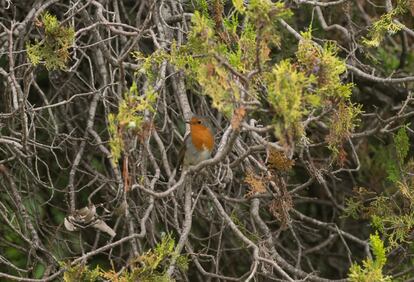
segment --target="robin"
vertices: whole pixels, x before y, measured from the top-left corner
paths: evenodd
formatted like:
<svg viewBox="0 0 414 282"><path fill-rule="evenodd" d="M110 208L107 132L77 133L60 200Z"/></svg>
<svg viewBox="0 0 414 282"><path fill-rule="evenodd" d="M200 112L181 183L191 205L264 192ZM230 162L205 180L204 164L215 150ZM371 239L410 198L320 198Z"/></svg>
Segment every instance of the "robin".
<svg viewBox="0 0 414 282"><path fill-rule="evenodd" d="M190 133L186 137L184 141L185 145L184 151L179 154L184 154L182 163L184 167L197 164L204 160L209 159L213 150L215 141L212 129L206 118L198 116L193 116L189 121L185 121L190 125Z"/></svg>

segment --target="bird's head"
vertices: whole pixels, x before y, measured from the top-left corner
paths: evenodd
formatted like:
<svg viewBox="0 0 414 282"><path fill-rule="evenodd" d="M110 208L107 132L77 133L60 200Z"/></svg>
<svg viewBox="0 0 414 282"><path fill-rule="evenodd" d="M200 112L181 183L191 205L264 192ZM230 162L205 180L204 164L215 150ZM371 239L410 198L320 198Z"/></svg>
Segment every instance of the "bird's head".
<svg viewBox="0 0 414 282"><path fill-rule="evenodd" d="M190 124L190 127L205 127L209 128L211 127L208 121L205 117L197 116L195 115L188 121L186 123Z"/></svg>

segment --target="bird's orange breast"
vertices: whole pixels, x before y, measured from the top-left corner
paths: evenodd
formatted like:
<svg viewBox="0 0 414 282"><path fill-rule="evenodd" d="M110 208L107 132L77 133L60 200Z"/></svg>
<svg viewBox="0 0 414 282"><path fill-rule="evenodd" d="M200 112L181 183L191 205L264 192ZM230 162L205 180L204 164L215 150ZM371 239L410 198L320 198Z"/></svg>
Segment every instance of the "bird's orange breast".
<svg viewBox="0 0 414 282"><path fill-rule="evenodd" d="M202 125L192 125L191 128L191 134L192 142L194 146L197 150L203 150L208 149L206 150L212 151L212 150L214 146L214 137L211 132L210 129Z"/></svg>

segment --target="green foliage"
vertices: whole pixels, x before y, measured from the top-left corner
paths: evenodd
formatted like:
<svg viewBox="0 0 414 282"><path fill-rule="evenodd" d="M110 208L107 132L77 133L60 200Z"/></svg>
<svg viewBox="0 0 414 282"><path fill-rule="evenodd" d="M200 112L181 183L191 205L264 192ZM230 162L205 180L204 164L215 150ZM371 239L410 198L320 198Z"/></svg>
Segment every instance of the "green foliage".
<svg viewBox="0 0 414 282"><path fill-rule="evenodd" d="M36 266L34 270L34 277L38 279L42 278L46 269L46 268L43 264L39 263L37 264L36 265Z"/></svg>
<svg viewBox="0 0 414 282"><path fill-rule="evenodd" d="M230 217L231 219L242 233L253 242L259 242L260 238L256 233L250 231L240 219L238 215L236 210L235 210L231 213ZM241 240L240 242L242 242Z"/></svg>
<svg viewBox="0 0 414 282"><path fill-rule="evenodd" d="M302 135L301 119L303 114L305 113L303 106L306 100L306 89L311 86L312 82L315 80L313 76L308 76L304 73L296 70L294 66L289 61L285 60L274 67L271 73L266 76L266 80L268 89L268 99L270 103L274 108L276 113L276 117L281 118L281 123L275 121L276 127L276 135L279 136L286 132L292 136L298 136Z"/></svg>
<svg viewBox="0 0 414 282"><path fill-rule="evenodd" d="M378 268L383 268L381 267L385 266L387 260L386 255L386 250L385 250L383 241L380 238L378 234L374 234L376 235L370 235L370 242L373 253L375 257L374 265Z"/></svg>
<svg viewBox="0 0 414 282"><path fill-rule="evenodd" d="M237 15L236 13L229 17L223 18L223 24L226 30L231 34L236 35L239 24L239 20Z"/></svg>
<svg viewBox="0 0 414 282"><path fill-rule="evenodd" d="M405 127L401 127L397 133L394 137L393 142L394 140L394 144L396 159L394 156L393 151L389 151L389 158L386 164L386 170L388 175L388 179L395 184L401 183L404 169L404 163L408 153L410 144L409 143L409 139Z"/></svg>
<svg viewBox="0 0 414 282"><path fill-rule="evenodd" d="M64 282L79 282L77 281L93 282L98 281L102 271L99 266L91 270L88 266L84 265L77 265L72 267L68 266L68 268L64 273L64 274L63 278Z"/></svg>
<svg viewBox="0 0 414 282"><path fill-rule="evenodd" d="M238 11L240 13L244 13L246 9L245 8L243 4L243 0L232 0L233 6L235 7L236 11Z"/></svg>
<svg viewBox="0 0 414 282"><path fill-rule="evenodd" d="M410 145L409 142L409 138L407 134L406 129L407 128L403 127L398 130L398 131L394 138L394 142L397 154L397 157L400 165L402 165L404 162L409 150Z"/></svg>
<svg viewBox="0 0 414 282"><path fill-rule="evenodd" d="M346 206L344 210L344 217L351 217L354 219L358 219L362 211L363 207L363 203L359 200L352 197L345 199L345 206Z"/></svg>
<svg viewBox="0 0 414 282"><path fill-rule="evenodd" d="M384 276L382 272L387 260L386 256L386 252L383 241L380 238L377 233L374 235L370 235L370 243L375 259L367 259L362 262L362 267L356 263L352 264L352 265L349 271L349 278L351 282L391 282L391 276Z"/></svg>
<svg viewBox="0 0 414 282"><path fill-rule="evenodd" d="M118 130L118 121L116 115L112 113L108 115L108 129L110 136L109 146L111 150L112 154L112 160L115 164L116 163L118 159L119 159L124 148L123 140L121 134Z"/></svg>
<svg viewBox="0 0 414 282"><path fill-rule="evenodd" d="M399 56L400 50L397 48L383 48L379 46L376 50L376 53L372 56L376 56L372 58L378 66L379 68L383 69L384 73L389 75L393 73L398 67L400 63Z"/></svg>
<svg viewBox="0 0 414 282"><path fill-rule="evenodd" d="M244 29L241 33L237 52L241 52L241 61L238 65L234 65L241 71L245 72L254 68L256 61L256 43L257 35L254 26L251 24L246 24ZM265 61L269 60L268 54L262 51L259 55L261 60Z"/></svg>
<svg viewBox="0 0 414 282"><path fill-rule="evenodd" d="M244 6L243 1L234 0L233 2L237 13L223 19L223 31L219 31L215 26L215 22L210 17L205 8L194 12L192 19L192 28L188 36L188 43L178 48L172 43L169 61L179 68L185 70L187 79L200 87L203 93L211 98L213 106L225 115L230 116L241 97L241 85L247 83L240 77L255 70L259 63L263 64L269 61L270 46L280 44L277 27L277 19L289 17L291 13L281 2L272 3L268 0L255 0ZM239 23L240 15L246 16L241 29ZM205 7L205 1L197 1L197 7Z"/></svg>
<svg viewBox="0 0 414 282"><path fill-rule="evenodd" d="M140 52L136 51L131 53L132 57L138 62L141 63L141 67L137 70L136 69L135 75L138 77L144 74L146 78L150 84L156 83L155 82L157 76L157 72L159 69L160 64L166 60L167 59L167 55L166 53L162 51L158 51L154 52L151 56L146 56Z"/></svg>
<svg viewBox="0 0 414 282"><path fill-rule="evenodd" d="M321 48L312 41L310 32L309 31L302 34L304 38L299 44L296 54L298 60L302 67L309 75L314 74L317 78L317 84L316 93L323 97L344 98L348 98L350 97L353 85L352 83L343 84L340 77L346 70L346 65L344 61L337 57L337 46L332 42L325 44L323 48Z"/></svg>
<svg viewBox="0 0 414 282"><path fill-rule="evenodd" d="M5 247L7 248L3 248L2 253L6 259L7 259L14 262L16 266L21 267L25 267L23 266L27 265L27 259L22 251L12 247ZM10 238L11 236L15 237L14 232L13 234L11 230L9 230L9 234L5 236Z"/></svg>
<svg viewBox="0 0 414 282"><path fill-rule="evenodd" d="M369 210L371 214L371 222L372 226L384 234L388 242L390 248L398 247L402 243L407 243L412 242L408 240L410 235L411 231L414 227L414 213L412 210L408 212L401 211L395 204L392 200L387 197L378 197L375 201L371 203Z"/></svg>
<svg viewBox="0 0 414 282"><path fill-rule="evenodd" d="M403 243L411 243L410 237L411 231L414 227L414 178L410 172L414 167L414 160L407 158L410 147L410 141L405 127L401 127L393 138L393 146L383 147L374 151L373 163L379 164L379 168L373 169L369 168L369 172L374 172L381 167L385 172L388 180L386 190L381 194L374 197L367 194L362 197L360 193L355 196L348 199L347 202L346 214L355 218L358 214L371 219L371 225L384 235L390 248L394 248ZM368 207L363 205L364 199L370 199Z"/></svg>
<svg viewBox="0 0 414 282"><path fill-rule="evenodd" d="M398 165L395 161L394 159L389 159L386 163L386 171L388 176L387 177L388 180L394 183L398 183L399 182L401 178L400 171ZM392 156L392 152L388 155Z"/></svg>
<svg viewBox="0 0 414 282"><path fill-rule="evenodd" d="M355 105L351 103L347 104L342 101L339 104L338 109L335 113L330 126L330 132L326 139L328 142L328 148L336 154L340 153L338 147L341 147L343 142L348 138L360 121L358 117L362 111L361 110L361 106Z"/></svg>
<svg viewBox="0 0 414 282"><path fill-rule="evenodd" d="M195 5L195 10L200 12L205 15L208 15L208 9L209 5L207 1L208 0L194 0L193 2Z"/></svg>
<svg viewBox="0 0 414 282"><path fill-rule="evenodd" d="M116 163L124 149L125 133L130 130L134 131L135 133L139 133L143 131L144 113L147 111L154 112L153 106L157 99L157 94L150 87L147 91L145 95L139 95L138 88L134 81L128 92L125 93L123 98L119 105L118 111L117 115L112 113L108 115L108 129L110 136L109 145L112 153L113 161Z"/></svg>
<svg viewBox="0 0 414 282"><path fill-rule="evenodd" d="M338 108L334 113L334 117L330 125L330 133L327 138L331 150L338 153L338 148L347 137L352 133L358 122L358 116L361 112L361 107L353 104L349 102L353 84L342 84L340 75L344 73L346 69L345 63L336 56L336 46L328 42L322 49L312 41L310 32L305 32L296 52L297 63L293 64L288 61L283 60L273 68L271 73L264 74L266 86L269 92L269 96L268 100L275 110L277 119L273 119L276 130L276 135L281 139L285 135L292 137L298 137L302 135L301 122L303 116L307 114L310 110L314 110L330 104L332 99L338 100Z"/></svg>
<svg viewBox="0 0 414 282"><path fill-rule="evenodd" d="M397 18L397 17L407 12L407 4L408 0L398 0L395 8L391 11L381 16L380 19L373 23L369 31L368 38L363 39L363 43L370 47L378 47L387 33L392 34L396 33L402 29L402 25L393 21Z"/></svg>
<svg viewBox="0 0 414 282"><path fill-rule="evenodd" d="M212 98L212 105L220 111L229 116L230 116L234 108L234 104L240 100L240 91L235 81L231 79L231 74L228 73L225 68L221 66L217 63L211 63L201 64L196 76L198 83L202 86L205 93Z"/></svg>
<svg viewBox="0 0 414 282"><path fill-rule="evenodd" d="M334 153L335 158L342 148L342 144L351 134L359 122L358 116L362 111L360 106L351 103L349 100L352 90L353 84L349 83L343 84L341 80L341 76L346 70L346 66L345 62L337 57L337 47L332 43L325 44L322 48L315 44L311 39L311 32L303 32L303 39L299 44L296 56L302 70L309 76L313 76L315 81L313 87L312 95L308 95L308 99L314 108L331 103L332 99L339 101L330 121L330 133L326 138L328 142L328 146Z"/></svg>
<svg viewBox="0 0 414 282"><path fill-rule="evenodd" d="M395 200L388 198L390 197L378 196L370 205L368 211L371 216L371 222L372 226L385 235L388 242L389 247L392 248L398 247L402 243L409 243L408 238L410 235L411 231L414 227L414 211L405 212L396 205Z"/></svg>
<svg viewBox="0 0 414 282"><path fill-rule="evenodd" d="M140 264L130 272L130 276L134 279L130 281L151 281L155 282L162 281L169 282L173 280L167 276L166 271L168 267L168 263L172 258L176 258L176 264L182 272L186 272L188 269L188 257L177 254L174 250L175 248L175 242L171 235L167 234L168 235L163 236L161 242L157 244L153 250L150 250L145 253L137 258L136 261Z"/></svg>
<svg viewBox="0 0 414 282"><path fill-rule="evenodd" d="M411 242L407 240L411 232L414 227L414 214L412 211L410 214L406 214L394 215L386 216L381 219L385 227L384 230L383 228L384 233L390 233L387 237L389 241L389 245L392 247L396 247L403 242L407 243ZM385 229L391 229L391 232Z"/></svg>
<svg viewBox="0 0 414 282"><path fill-rule="evenodd" d="M284 2L273 2L269 0L251 0L248 5L246 14L251 21L255 28L259 36L259 44L262 40L262 44L259 45L262 50L269 44L274 45L280 45L280 38L276 19L281 19L288 18L292 16L292 12L286 8Z"/></svg>
<svg viewBox="0 0 414 282"><path fill-rule="evenodd" d="M204 52L208 52L209 48L209 45L213 45L217 42L214 42L215 38L214 28L214 24L212 20L207 16L197 11L196 10L192 18L192 27L191 31L189 35L189 42L191 47L197 47L198 51Z"/></svg>
<svg viewBox="0 0 414 282"><path fill-rule="evenodd" d="M166 274L166 271L172 258L176 258L176 264L180 271L185 272L188 270L188 257L181 255L175 253L175 241L169 233L168 235L163 236L161 242L157 244L155 248L146 252L132 261L130 268L130 270L123 270L120 274L113 270L105 271L98 266L92 270L87 267L89 266L80 265L69 267L64 274L64 282L71 282L84 281L89 282L100 281L104 278L110 281L119 282L132 282L136 281L149 282L170 282L175 281Z"/></svg>
<svg viewBox="0 0 414 282"><path fill-rule="evenodd" d="M332 43L327 43L321 48L312 41L310 32L304 33L296 54L297 62L286 60L270 64L270 55L271 48L280 44L279 19L289 18L292 13L282 2L273 2L269 0L253 0L246 4L242 1L232 0L236 12L227 17L215 14L213 20L208 13L207 2L199 0L195 5L200 9L195 11L192 20L192 28L188 35L188 42L184 45L178 46L173 41L169 54L158 53L142 59L143 63L140 71L150 76L150 65L165 60L185 71L187 80L193 89L211 97L212 106L227 116L232 115L243 95L248 102L248 97L255 97L264 87L268 92L267 100L275 114L273 120L276 136L281 139L297 138L303 135L302 118L312 110L319 109L331 103L334 98L338 104L337 119L331 124L330 147L335 150L353 130L357 122L357 115L361 112L361 108L349 102L353 84L343 84L340 77L346 70L346 64L337 57L337 47ZM246 79L252 73L257 73L257 78ZM218 28L217 22L222 23Z"/></svg>
<svg viewBox="0 0 414 282"><path fill-rule="evenodd" d="M26 47L29 60L35 66L41 63L45 65L48 70L57 69L65 69L67 61L69 60L69 49L73 44L75 33L73 27L62 27L56 17L48 12L42 13L41 19L37 24L42 27L44 32L43 38L40 42L36 41L35 44L27 43Z"/></svg>

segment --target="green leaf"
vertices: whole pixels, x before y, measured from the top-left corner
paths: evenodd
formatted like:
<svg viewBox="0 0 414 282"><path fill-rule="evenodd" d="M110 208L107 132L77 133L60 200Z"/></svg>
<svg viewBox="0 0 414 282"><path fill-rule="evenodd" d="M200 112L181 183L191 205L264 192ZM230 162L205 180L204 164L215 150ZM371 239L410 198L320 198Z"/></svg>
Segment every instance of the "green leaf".
<svg viewBox="0 0 414 282"><path fill-rule="evenodd" d="M376 261L375 259L375 264L377 268L382 268L386 263L387 258L386 257L386 253L383 242L380 238L378 234L379 233L375 233L370 235L370 242Z"/></svg>
<svg viewBox="0 0 414 282"><path fill-rule="evenodd" d="M407 134L406 129L407 128L403 127L399 129L397 133L394 137L394 142L397 154L397 158L398 158L400 164L403 164L406 157L408 153L410 145L409 142L409 138Z"/></svg>
<svg viewBox="0 0 414 282"><path fill-rule="evenodd" d="M36 41L34 44L26 43L26 51L30 62L35 66L42 62L48 70L55 69L65 69L66 65L70 57L69 49L72 47L75 35L74 27L66 27L62 26L55 16L50 14L49 12L46 12L41 15L41 19L43 30L43 38L40 42Z"/></svg>
<svg viewBox="0 0 414 282"><path fill-rule="evenodd" d="M45 267L44 265L39 263L39 264L36 265L34 272L34 277L38 279L42 278L43 275L45 271Z"/></svg>
<svg viewBox="0 0 414 282"><path fill-rule="evenodd" d="M399 23L394 21L398 16L402 15L407 12L407 0L398 0L396 5L394 9L387 13L382 15L379 20L375 21L372 25L369 31L368 38L363 39L363 43L370 47L378 47L384 38L386 34L394 34L402 29L403 25Z"/></svg>
<svg viewBox="0 0 414 282"><path fill-rule="evenodd" d="M374 234L370 235L370 244L374 255L374 259L367 259L362 262L362 267L354 262L350 268L348 277L351 282L391 282L391 276L384 276L382 272L384 267L386 263L386 252L383 241L382 241L377 233Z"/></svg>
<svg viewBox="0 0 414 282"><path fill-rule="evenodd" d="M232 0L233 5L238 12L242 14L244 13L246 9L243 4L243 0Z"/></svg>

